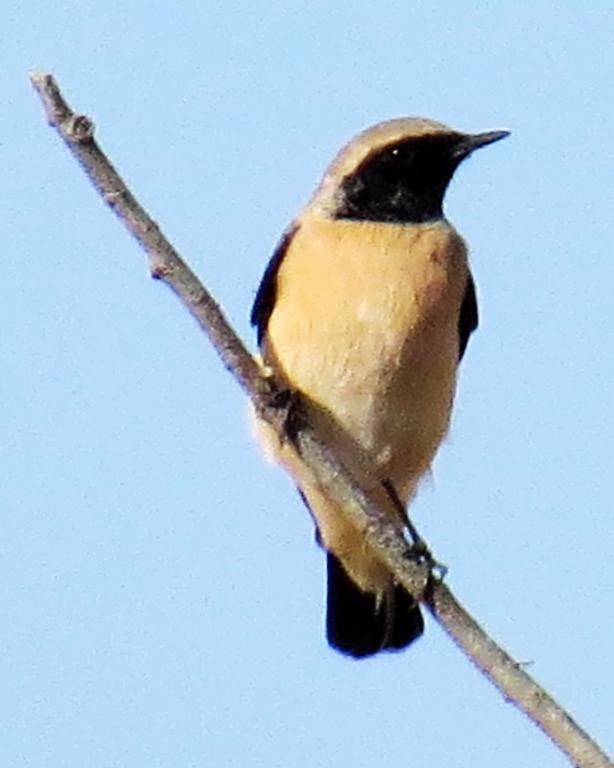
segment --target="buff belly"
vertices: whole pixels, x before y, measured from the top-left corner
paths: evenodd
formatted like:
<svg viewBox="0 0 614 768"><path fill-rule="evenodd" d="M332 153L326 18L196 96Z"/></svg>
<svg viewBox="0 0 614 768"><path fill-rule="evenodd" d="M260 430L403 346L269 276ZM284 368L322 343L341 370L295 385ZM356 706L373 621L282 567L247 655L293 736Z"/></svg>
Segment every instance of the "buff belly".
<svg viewBox="0 0 614 768"><path fill-rule="evenodd" d="M372 225L367 222L333 222L316 219L304 221L285 256L278 275L276 302L268 324L263 351L264 360L290 389L299 391L305 400L309 421L324 441L331 445L362 488L402 527L403 521L382 488L382 480L391 479L402 501L409 501L448 428L458 357L458 317L467 279L466 251L462 240L445 221L419 226ZM341 511L320 492L289 445L281 443L267 425L257 421L256 432L271 458L286 467L303 493L316 520L323 545L340 559L349 575L365 591L381 592L389 586L391 576L367 546L363 534L345 521Z"/></svg>

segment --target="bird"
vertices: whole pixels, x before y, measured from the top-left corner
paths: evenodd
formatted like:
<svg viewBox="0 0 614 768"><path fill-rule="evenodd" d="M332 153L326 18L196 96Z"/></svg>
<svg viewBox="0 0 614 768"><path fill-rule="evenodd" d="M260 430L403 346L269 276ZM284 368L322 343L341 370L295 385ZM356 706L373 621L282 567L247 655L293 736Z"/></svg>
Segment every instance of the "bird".
<svg viewBox="0 0 614 768"><path fill-rule="evenodd" d="M464 241L443 213L444 195L458 165L476 150L505 138L510 132L501 130L473 134L460 132L427 118L405 117L381 122L361 132L336 155L307 204L285 230L265 270L250 313L263 365L285 391L297 396L302 415L350 473L355 483L402 533L406 533L406 510L449 428L458 367L478 320L476 292ZM405 648L424 632L421 609L369 547L364 532L355 527L307 471L291 440L283 439L263 420L253 413L254 431L267 457L289 471L316 525L316 539L327 554L326 637L331 648L356 659Z"/></svg>

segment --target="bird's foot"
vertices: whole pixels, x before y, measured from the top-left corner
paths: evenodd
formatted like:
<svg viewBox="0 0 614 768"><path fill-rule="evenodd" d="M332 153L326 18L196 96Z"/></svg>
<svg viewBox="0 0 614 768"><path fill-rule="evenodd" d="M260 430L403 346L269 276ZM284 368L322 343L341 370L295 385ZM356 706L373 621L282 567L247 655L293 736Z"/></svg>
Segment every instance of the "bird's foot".
<svg viewBox="0 0 614 768"><path fill-rule="evenodd" d="M409 548L408 556L413 560L419 563L423 563L427 565L432 576L442 582L446 575L448 570L447 566L437 561L433 556L425 541L416 534Z"/></svg>
<svg viewBox="0 0 614 768"><path fill-rule="evenodd" d="M294 443L300 431L307 423L301 396L297 391L286 388L281 389L273 389L267 399L269 406L277 411L282 434L282 439Z"/></svg>

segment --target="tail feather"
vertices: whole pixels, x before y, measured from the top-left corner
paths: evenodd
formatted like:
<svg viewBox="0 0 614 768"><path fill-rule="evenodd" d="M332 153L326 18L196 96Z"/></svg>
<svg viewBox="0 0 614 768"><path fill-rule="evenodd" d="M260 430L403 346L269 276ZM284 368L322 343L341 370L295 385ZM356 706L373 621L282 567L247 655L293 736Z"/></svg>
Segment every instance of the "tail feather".
<svg viewBox="0 0 614 768"><path fill-rule="evenodd" d="M412 597L401 586L393 586L388 594L379 597L373 593L363 592L347 574L339 561L332 553L327 552L328 585L327 620L327 638L330 645L343 653L358 658L375 654L381 651L392 651L401 650L422 634L424 626L420 609Z"/></svg>

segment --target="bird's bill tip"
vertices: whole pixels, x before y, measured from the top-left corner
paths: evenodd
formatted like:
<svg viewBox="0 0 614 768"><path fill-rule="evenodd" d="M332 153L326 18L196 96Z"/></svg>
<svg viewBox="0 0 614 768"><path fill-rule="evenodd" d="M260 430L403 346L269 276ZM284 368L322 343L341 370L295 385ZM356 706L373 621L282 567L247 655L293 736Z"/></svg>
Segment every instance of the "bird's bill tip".
<svg viewBox="0 0 614 768"><path fill-rule="evenodd" d="M471 153L476 149L486 146L501 140L509 136L511 131L505 130L497 130L475 134L469 134L463 137L460 143L459 148L460 153L464 156Z"/></svg>

